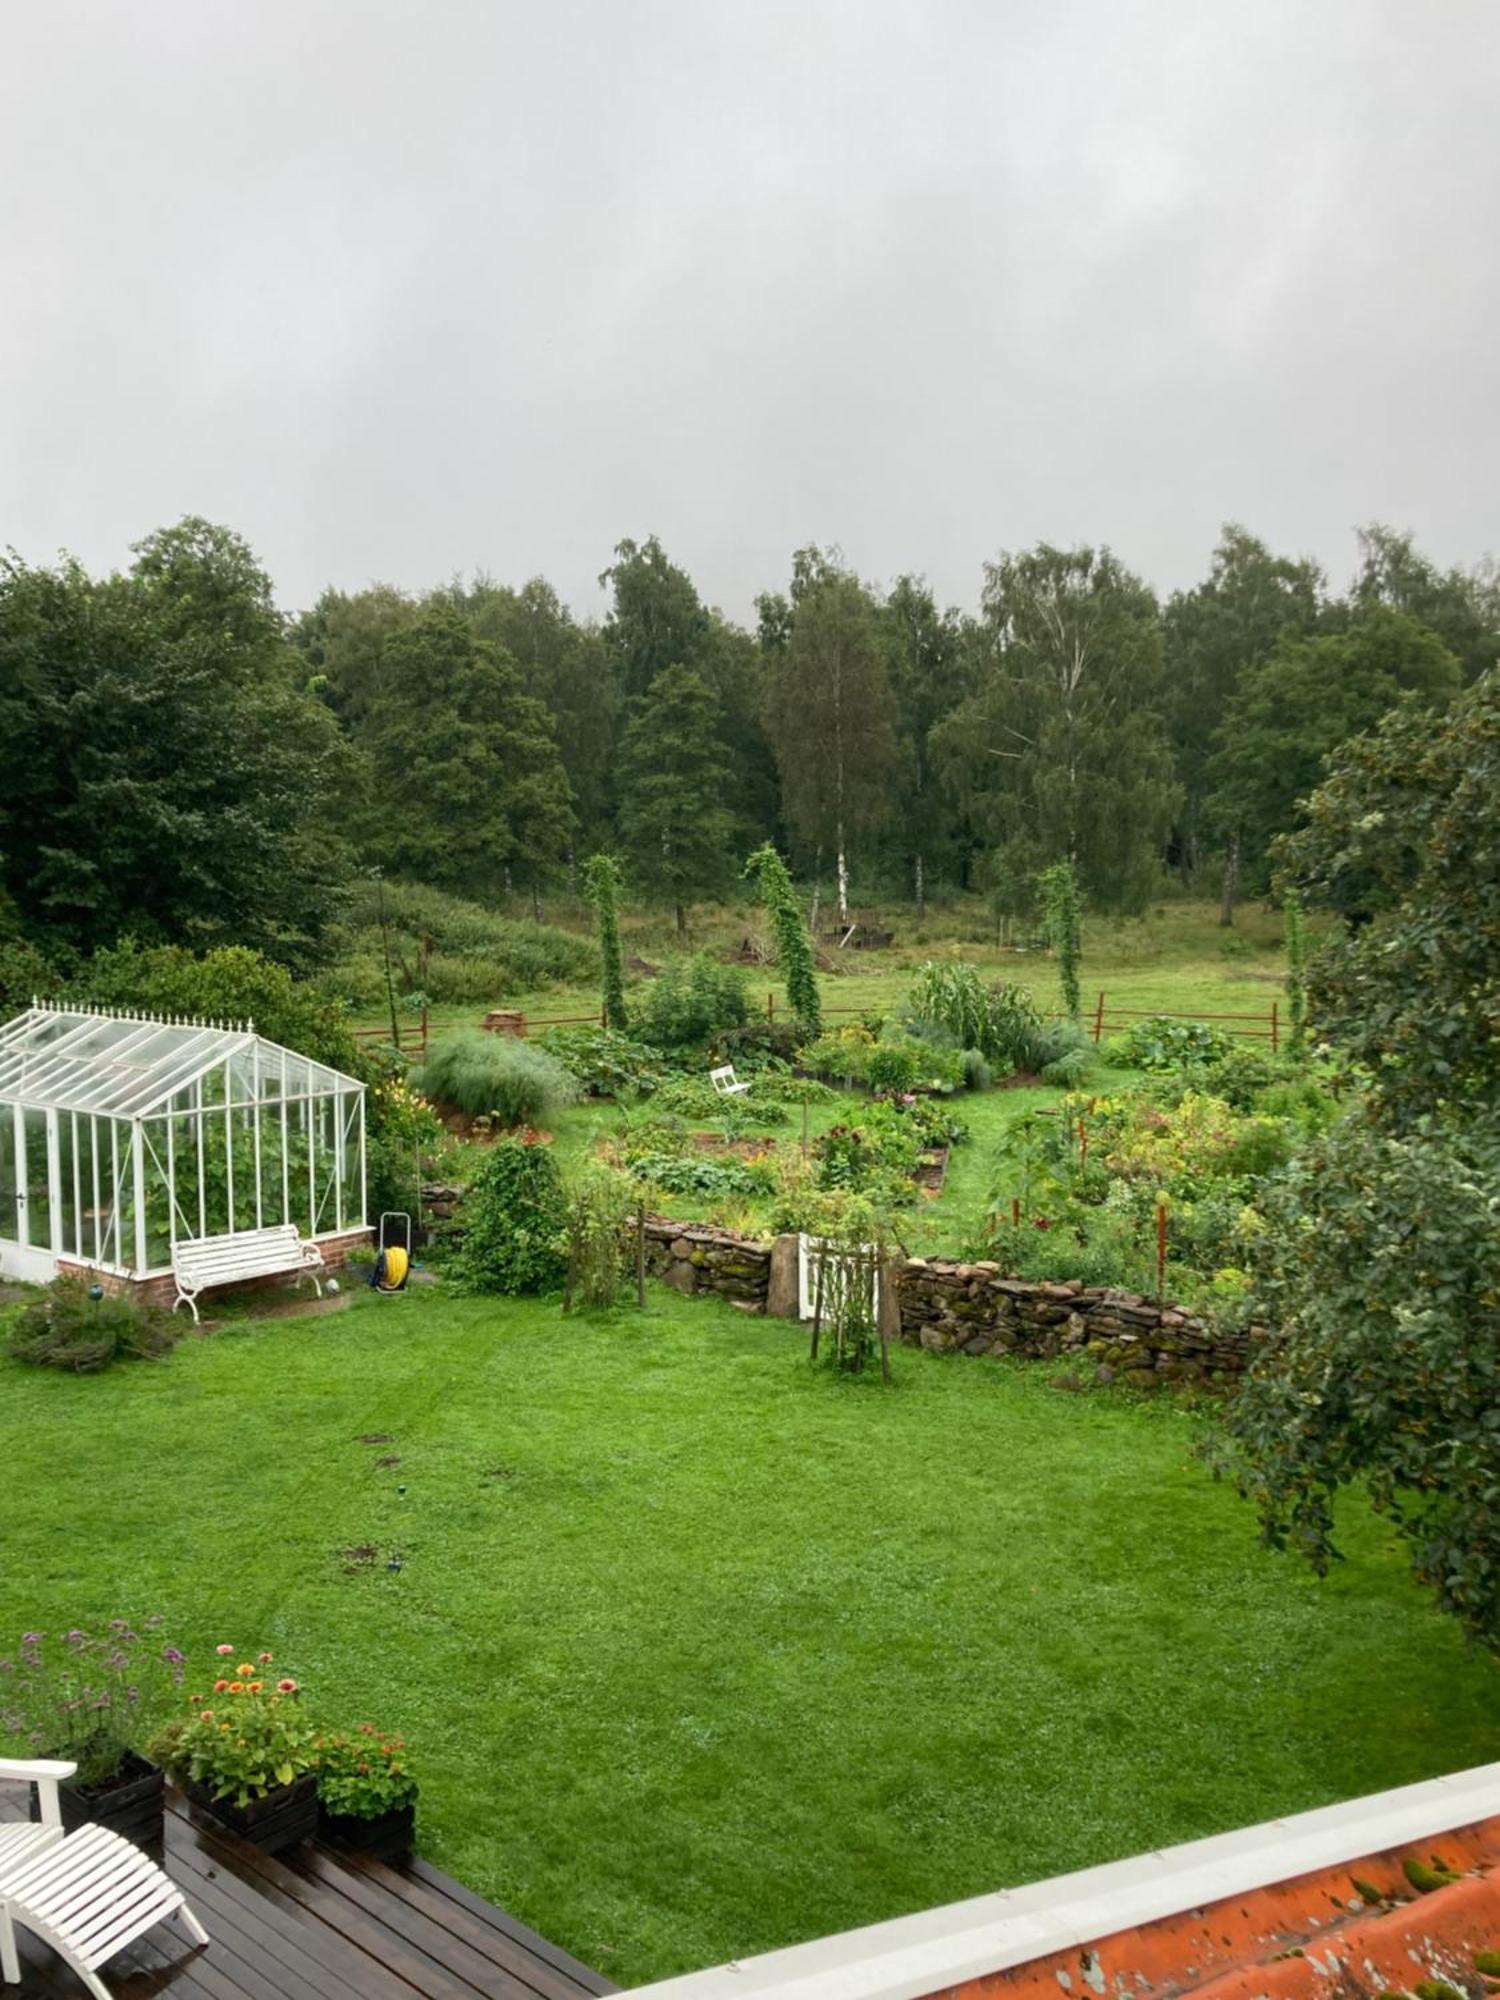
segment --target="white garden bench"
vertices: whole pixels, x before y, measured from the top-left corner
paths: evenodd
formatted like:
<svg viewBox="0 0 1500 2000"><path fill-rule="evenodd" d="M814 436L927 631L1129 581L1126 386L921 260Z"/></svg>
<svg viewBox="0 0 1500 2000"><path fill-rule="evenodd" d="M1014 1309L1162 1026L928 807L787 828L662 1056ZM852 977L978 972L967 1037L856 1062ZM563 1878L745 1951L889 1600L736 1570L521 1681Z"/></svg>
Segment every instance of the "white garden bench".
<svg viewBox="0 0 1500 2000"><path fill-rule="evenodd" d="M92 1824L63 1833L57 1782L77 1770L71 1762L0 1760L0 1780L37 1785L41 1823L16 1822L0 1825L0 1979L18 1985L22 1976L14 1930L19 1924L59 1954L73 1969L96 2000L113 2000L97 1968L171 1915L178 1915L196 1944L208 1944L207 1933L187 1905L181 1891L148 1856L118 1834Z"/></svg>
<svg viewBox="0 0 1500 2000"><path fill-rule="evenodd" d="M198 1322L197 1296L205 1290L267 1276L290 1274L311 1277L320 1298L322 1286L316 1274L323 1268L322 1254L316 1243L302 1239L295 1224L287 1223L254 1230L197 1239L179 1239L173 1248L172 1271L178 1288L173 1310L186 1301Z"/></svg>
<svg viewBox="0 0 1500 2000"><path fill-rule="evenodd" d="M716 1093L721 1097L734 1097L747 1093L751 1087L749 1083L737 1080L733 1065L729 1064L710 1070L710 1079Z"/></svg>

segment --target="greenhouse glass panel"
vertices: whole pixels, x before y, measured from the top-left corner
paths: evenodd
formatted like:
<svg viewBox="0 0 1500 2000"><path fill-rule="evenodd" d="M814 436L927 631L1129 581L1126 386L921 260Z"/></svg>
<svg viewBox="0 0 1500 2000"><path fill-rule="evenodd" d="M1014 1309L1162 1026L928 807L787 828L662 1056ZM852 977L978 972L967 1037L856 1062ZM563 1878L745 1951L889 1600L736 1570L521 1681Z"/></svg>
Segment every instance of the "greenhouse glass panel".
<svg viewBox="0 0 1500 2000"><path fill-rule="evenodd" d="M356 1080L258 1036L252 1027L39 1005L0 1027L0 1275L44 1280L65 1262L138 1277L170 1271L178 1243L231 1237L290 1222L306 1239L364 1226L363 1088Z"/></svg>

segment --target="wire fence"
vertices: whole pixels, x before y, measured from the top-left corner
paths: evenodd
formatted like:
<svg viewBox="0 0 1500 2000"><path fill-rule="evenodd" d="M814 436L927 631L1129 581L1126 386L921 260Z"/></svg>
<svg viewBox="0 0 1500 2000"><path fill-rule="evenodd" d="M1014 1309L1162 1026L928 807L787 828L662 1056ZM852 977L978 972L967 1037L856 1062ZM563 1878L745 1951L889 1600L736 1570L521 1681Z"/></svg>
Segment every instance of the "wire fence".
<svg viewBox="0 0 1500 2000"><path fill-rule="evenodd" d="M1221 1025L1230 1036L1268 1042L1273 1053L1279 1050L1282 1026L1278 1001L1273 1000L1267 1010L1248 1012L1217 1012L1156 1008L1137 1008L1110 1003L1106 991L1100 991L1088 1026L1092 1039L1097 1045L1108 1033L1124 1029L1137 1020L1165 1019ZM608 1026L603 1006L586 1014L540 1017L513 1010L492 1010L483 1023L489 1030L525 1038L533 1030L557 1026L584 1025ZM773 990L765 993L765 1018L770 1025L793 1018L784 1001L779 1003ZM858 1016L872 1011L870 1003L822 1006L824 1016ZM385 1031L365 1030L360 1033L377 1038L385 1038ZM424 1051L426 1044L426 1017L424 1012L421 1031Z"/></svg>

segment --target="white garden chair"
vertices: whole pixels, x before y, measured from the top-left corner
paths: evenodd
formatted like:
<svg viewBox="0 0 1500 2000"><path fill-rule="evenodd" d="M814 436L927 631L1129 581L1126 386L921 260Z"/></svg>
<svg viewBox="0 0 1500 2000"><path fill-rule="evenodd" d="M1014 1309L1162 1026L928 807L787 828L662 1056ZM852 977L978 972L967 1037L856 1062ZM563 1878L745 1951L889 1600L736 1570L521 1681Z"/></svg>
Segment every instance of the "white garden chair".
<svg viewBox="0 0 1500 2000"><path fill-rule="evenodd" d="M63 1832L57 1783L77 1769L71 1762L0 1760L0 1780L37 1785L41 1810L41 1821L0 1823L0 1979L15 1985L22 1979L14 1928L21 1925L59 1954L73 1969L96 2000L113 2000L97 1968L169 1916L178 1915L196 1944L207 1944L208 1935L185 1902L182 1892L150 1858L122 1837L95 1824Z"/></svg>
<svg viewBox="0 0 1500 2000"><path fill-rule="evenodd" d="M724 1098L733 1098L748 1093L751 1087L749 1083L737 1080L733 1065L729 1064L710 1070L710 1079L717 1095Z"/></svg>

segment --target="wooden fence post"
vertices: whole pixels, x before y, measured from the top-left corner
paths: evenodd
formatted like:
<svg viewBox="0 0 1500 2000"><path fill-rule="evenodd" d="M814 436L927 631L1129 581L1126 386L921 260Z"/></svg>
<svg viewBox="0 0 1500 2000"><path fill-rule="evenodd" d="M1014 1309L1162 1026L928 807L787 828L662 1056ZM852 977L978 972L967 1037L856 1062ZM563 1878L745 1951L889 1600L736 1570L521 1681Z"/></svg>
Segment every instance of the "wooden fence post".
<svg viewBox="0 0 1500 2000"><path fill-rule="evenodd" d="M1099 992L1093 1027L1093 1042L1097 1046L1101 1040L1105 1007L1105 994L1103 990Z"/></svg>
<svg viewBox="0 0 1500 2000"><path fill-rule="evenodd" d="M1270 1036L1273 1055L1279 1052L1279 1001L1273 1000L1271 1009L1270 1026Z"/></svg>
<svg viewBox="0 0 1500 2000"><path fill-rule="evenodd" d="M767 991L767 1018L768 1024L774 1026L775 1020L775 1000L773 991Z"/></svg>
<svg viewBox="0 0 1500 2000"><path fill-rule="evenodd" d="M1165 1202L1158 1201L1156 1219L1157 1227L1157 1263L1158 1303L1164 1303L1165 1295L1165 1275L1167 1251L1167 1208Z"/></svg>

